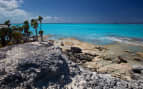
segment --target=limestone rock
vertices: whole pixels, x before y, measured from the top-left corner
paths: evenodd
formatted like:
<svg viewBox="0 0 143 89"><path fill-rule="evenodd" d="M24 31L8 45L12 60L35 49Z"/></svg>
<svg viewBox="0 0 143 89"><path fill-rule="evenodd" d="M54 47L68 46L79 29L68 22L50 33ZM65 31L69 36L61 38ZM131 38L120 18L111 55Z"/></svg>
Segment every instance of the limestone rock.
<svg viewBox="0 0 143 89"><path fill-rule="evenodd" d="M116 58L112 55L105 55L103 58L104 60L111 61L115 59Z"/></svg>
<svg viewBox="0 0 143 89"><path fill-rule="evenodd" d="M143 52L137 52L136 54L143 58Z"/></svg>
<svg viewBox="0 0 143 89"><path fill-rule="evenodd" d="M68 58L74 62L78 63L88 61L92 61L92 59L97 55L94 55L86 53L82 53L82 50L79 48L75 47L71 47L71 49L70 50L66 50L64 53L68 56Z"/></svg>
<svg viewBox="0 0 143 89"><path fill-rule="evenodd" d="M68 64L67 66L66 60L62 55L61 49L59 48L45 48L45 50L44 51L41 46L41 49L38 50L41 51L37 54L33 56L30 56L25 58L19 59L14 59L18 61L15 63L10 63L10 65L4 64L7 65L5 68L6 73L0 76L0 77L4 79L1 79L0 82L0 88L13 88L19 86L27 88L47 86L48 82L50 82L57 83L62 81L62 83L63 85L69 81L70 81L69 76L70 76L69 71ZM38 45L37 48L40 48ZM67 80L66 82L63 80ZM47 84L43 84L46 83L47 81ZM0 65L2 65L1 63ZM1 70L0 72L2 72Z"/></svg>
<svg viewBox="0 0 143 89"><path fill-rule="evenodd" d="M6 58L6 54L4 53L0 53L0 60L4 58Z"/></svg>
<svg viewBox="0 0 143 89"><path fill-rule="evenodd" d="M141 74L143 70L143 66L133 66L132 70L134 73L138 73Z"/></svg>
<svg viewBox="0 0 143 89"><path fill-rule="evenodd" d="M121 63L127 63L127 61L124 57L120 56L118 56L119 61L119 65Z"/></svg>
<svg viewBox="0 0 143 89"><path fill-rule="evenodd" d="M38 43L28 43L20 45L12 46L11 46L7 49L3 48L5 49L0 50L0 52L5 53L6 57L0 60L0 89L43 89L73 89L143 89L143 81L141 80L137 80L125 81L118 78L113 77L112 78L110 74L99 74L95 72L93 72L80 66L73 62L62 52L61 48L53 46L51 46L45 45L49 43L46 43L42 44ZM122 75L128 75L128 71L130 67L126 63L122 64L123 63L110 66L107 63L106 68L103 65L104 69L100 69L100 71L104 71L105 70L110 71L114 71L111 69L115 69L114 72L118 75L120 76L120 73L127 73ZM123 71L118 72L121 67ZM103 61L102 59L100 60L95 60L98 61ZM91 56L93 56L89 54L85 55ZM126 79L129 76L125 76ZM82 53L79 53L77 56ZM94 66L94 62L92 65Z"/></svg>
<svg viewBox="0 0 143 89"><path fill-rule="evenodd" d="M143 58L137 57L134 58L135 61L139 61L139 62L143 61Z"/></svg>
<svg viewBox="0 0 143 89"><path fill-rule="evenodd" d="M131 73L130 75L131 69L132 69L130 65L126 64L112 64L102 67L100 67L97 71L101 73L110 73L112 76L117 77L123 79L125 79L125 81L127 76L129 78L127 80L131 80Z"/></svg>

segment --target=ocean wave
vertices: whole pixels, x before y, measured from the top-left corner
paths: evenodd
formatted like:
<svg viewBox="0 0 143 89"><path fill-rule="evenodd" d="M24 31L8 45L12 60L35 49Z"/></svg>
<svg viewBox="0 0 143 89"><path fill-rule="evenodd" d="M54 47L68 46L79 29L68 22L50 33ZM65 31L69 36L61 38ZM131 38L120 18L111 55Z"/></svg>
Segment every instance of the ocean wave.
<svg viewBox="0 0 143 89"><path fill-rule="evenodd" d="M129 44L133 45L142 46L143 46L143 39L135 38L121 37L113 37L109 36L109 37L104 38L110 40L117 42Z"/></svg>

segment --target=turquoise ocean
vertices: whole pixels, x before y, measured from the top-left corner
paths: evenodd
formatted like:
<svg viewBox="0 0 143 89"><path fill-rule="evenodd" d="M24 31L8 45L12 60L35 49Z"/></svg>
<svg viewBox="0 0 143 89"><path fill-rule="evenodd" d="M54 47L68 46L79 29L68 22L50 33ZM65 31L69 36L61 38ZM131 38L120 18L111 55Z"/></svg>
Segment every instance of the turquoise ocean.
<svg viewBox="0 0 143 89"><path fill-rule="evenodd" d="M110 44L116 42L120 42L132 44L142 44L143 42L143 24L42 24L42 30L44 30L44 35L51 35L53 36L48 39L55 39L53 40L64 38L75 38L82 41L91 43L96 44L104 45L105 44ZM35 30L32 28L30 28L33 33L35 33Z"/></svg>

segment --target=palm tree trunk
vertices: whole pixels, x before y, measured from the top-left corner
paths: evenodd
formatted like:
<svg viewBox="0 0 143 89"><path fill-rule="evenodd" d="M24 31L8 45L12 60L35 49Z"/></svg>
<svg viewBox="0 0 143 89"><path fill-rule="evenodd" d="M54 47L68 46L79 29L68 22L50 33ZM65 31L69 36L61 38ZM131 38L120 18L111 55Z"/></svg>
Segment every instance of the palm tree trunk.
<svg viewBox="0 0 143 89"><path fill-rule="evenodd" d="M38 32L36 28L36 41L38 41Z"/></svg>
<svg viewBox="0 0 143 89"><path fill-rule="evenodd" d="M5 37L3 37L1 38L2 44L2 46L5 46L6 44Z"/></svg>
<svg viewBox="0 0 143 89"><path fill-rule="evenodd" d="M41 38L41 41L43 41L43 34L40 34ZM41 24L41 20L40 23L40 31L42 31Z"/></svg>
<svg viewBox="0 0 143 89"><path fill-rule="evenodd" d="M43 41L42 38L42 34L40 34L41 41Z"/></svg>
<svg viewBox="0 0 143 89"><path fill-rule="evenodd" d="M40 30L42 30L41 27L41 20L40 23Z"/></svg>

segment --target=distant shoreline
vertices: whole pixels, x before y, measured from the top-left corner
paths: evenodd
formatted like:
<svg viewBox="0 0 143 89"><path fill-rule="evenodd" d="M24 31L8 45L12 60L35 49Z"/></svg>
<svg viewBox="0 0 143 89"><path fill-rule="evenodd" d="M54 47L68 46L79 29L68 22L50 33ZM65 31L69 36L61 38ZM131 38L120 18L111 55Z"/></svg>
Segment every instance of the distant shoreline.
<svg viewBox="0 0 143 89"><path fill-rule="evenodd" d="M44 24L138 24L143 25L143 23L41 23ZM22 23L11 23L14 24L24 24Z"/></svg>
<svg viewBox="0 0 143 89"><path fill-rule="evenodd" d="M50 38L55 36L50 34L48 35L44 35L44 39L47 40L55 40L68 39L72 39L80 41L86 43L96 45L106 46L109 45L116 45L121 44L134 46L141 47L143 47L143 42L141 41L137 41L133 39L128 40L124 40L112 37L111 38L113 42L108 44L98 44L94 43L81 40L77 38L71 37L72 38L68 37L57 39L50 39ZM131 40L131 41L130 42L130 40Z"/></svg>

